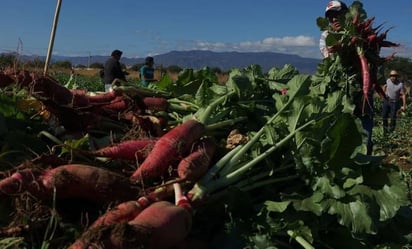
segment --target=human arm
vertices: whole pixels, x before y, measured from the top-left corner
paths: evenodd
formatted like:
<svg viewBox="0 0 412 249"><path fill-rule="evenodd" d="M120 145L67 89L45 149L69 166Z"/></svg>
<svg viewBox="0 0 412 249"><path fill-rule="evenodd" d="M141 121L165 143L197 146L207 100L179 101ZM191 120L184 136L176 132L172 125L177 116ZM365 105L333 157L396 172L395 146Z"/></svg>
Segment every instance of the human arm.
<svg viewBox="0 0 412 249"><path fill-rule="evenodd" d="M388 96L387 95L387 83L386 83L382 86L382 90L385 96L385 97L382 98L385 100L387 100Z"/></svg>
<svg viewBox="0 0 412 249"><path fill-rule="evenodd" d="M329 56L328 47L327 49L326 42L326 38L328 33L329 32L325 31L321 33L321 36L319 41L319 45L320 51L323 57L325 58Z"/></svg>
<svg viewBox="0 0 412 249"><path fill-rule="evenodd" d="M405 111L406 109L406 90L404 87L400 94L400 96L402 100L402 102L401 111Z"/></svg>
<svg viewBox="0 0 412 249"><path fill-rule="evenodd" d="M326 58L337 52L341 49L341 45L339 43L335 45L331 46L327 46L326 42L327 34L328 36L328 31L323 31L321 34L320 40L319 41L319 45L320 51L324 59L325 58Z"/></svg>

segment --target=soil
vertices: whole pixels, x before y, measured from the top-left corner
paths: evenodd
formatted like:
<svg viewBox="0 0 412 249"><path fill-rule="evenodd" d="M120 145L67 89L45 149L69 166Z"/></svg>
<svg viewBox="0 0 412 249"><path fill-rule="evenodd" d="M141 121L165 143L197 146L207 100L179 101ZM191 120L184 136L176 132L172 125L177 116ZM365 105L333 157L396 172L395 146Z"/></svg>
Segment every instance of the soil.
<svg viewBox="0 0 412 249"><path fill-rule="evenodd" d="M408 104L408 103L412 103L412 99L410 96L407 100L408 105L406 111L403 113L399 112L395 131L386 136L382 135L382 130L378 128L373 134L376 135L375 147L380 153L382 152L385 156L384 163L387 163L399 166L402 169L408 172L412 175L412 109L412 105ZM378 127L382 127L382 123L380 119L375 125Z"/></svg>
<svg viewBox="0 0 412 249"><path fill-rule="evenodd" d="M399 148L394 151L389 153L384 160L385 163L390 163L398 166L402 169L406 171L412 171L412 149L410 148Z"/></svg>

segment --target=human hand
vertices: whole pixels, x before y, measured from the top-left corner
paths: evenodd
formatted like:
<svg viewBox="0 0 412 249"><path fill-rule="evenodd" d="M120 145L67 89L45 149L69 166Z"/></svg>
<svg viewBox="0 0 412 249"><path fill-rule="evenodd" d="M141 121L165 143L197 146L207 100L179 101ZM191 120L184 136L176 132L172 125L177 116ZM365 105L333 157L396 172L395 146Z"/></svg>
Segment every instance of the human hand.
<svg viewBox="0 0 412 249"><path fill-rule="evenodd" d="M338 43L338 44L328 47L328 52L330 53L334 53L340 51L342 49L341 44Z"/></svg>
<svg viewBox="0 0 412 249"><path fill-rule="evenodd" d="M406 106L402 106L401 109L402 113L403 112L406 110Z"/></svg>

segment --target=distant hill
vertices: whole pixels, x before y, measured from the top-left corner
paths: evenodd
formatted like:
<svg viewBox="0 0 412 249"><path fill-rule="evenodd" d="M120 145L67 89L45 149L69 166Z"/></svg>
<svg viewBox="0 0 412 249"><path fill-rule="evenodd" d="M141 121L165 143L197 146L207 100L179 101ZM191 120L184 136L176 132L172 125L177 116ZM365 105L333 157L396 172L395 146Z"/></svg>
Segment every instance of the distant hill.
<svg viewBox="0 0 412 249"><path fill-rule="evenodd" d="M301 57L296 55L268 52L218 52L193 50L194 51L173 51L164 54L153 56L157 66L162 65L163 67L167 67L171 65L176 65L183 68L187 68L200 69L207 66L210 67L216 67L225 71L234 68L242 68L253 64L257 64L261 66L263 71L267 71L273 67L282 67L286 64L290 64L294 66L302 73L312 73L316 72L317 66L320 62L320 59L308 58ZM59 56L53 56L51 61L61 61L68 60L74 65L82 64L86 66L90 63L104 63L108 56L75 57ZM121 62L129 66L144 62L144 58L129 58L125 56L121 58Z"/></svg>

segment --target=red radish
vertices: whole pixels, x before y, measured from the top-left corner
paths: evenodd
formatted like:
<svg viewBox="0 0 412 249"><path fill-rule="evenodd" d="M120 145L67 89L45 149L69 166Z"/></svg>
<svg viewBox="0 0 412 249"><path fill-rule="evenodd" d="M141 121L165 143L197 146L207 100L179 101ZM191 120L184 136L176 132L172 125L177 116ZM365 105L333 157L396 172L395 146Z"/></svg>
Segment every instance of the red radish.
<svg viewBox="0 0 412 249"><path fill-rule="evenodd" d="M95 110L99 111L103 110L103 112L114 113L122 112L131 111L139 113L143 112L145 110L145 106L142 101L138 98L132 99L129 97L125 95L118 95L113 99L109 102L96 103Z"/></svg>
<svg viewBox="0 0 412 249"><path fill-rule="evenodd" d="M137 194L138 190L132 187L122 175L103 168L80 164L69 164L65 165L59 166L50 170L46 170L39 179L39 183L48 191L52 194L53 189L56 189L56 194L58 199L75 198L81 198L98 202L122 201L132 199Z"/></svg>
<svg viewBox="0 0 412 249"><path fill-rule="evenodd" d="M192 225L192 217L190 212L184 208L175 205L166 201L160 201L152 204L142 211L136 218L129 222L129 225L146 227L152 232L150 235L148 248L159 249L172 247L184 240L189 233Z"/></svg>
<svg viewBox="0 0 412 249"><path fill-rule="evenodd" d="M375 19L375 17L371 17L373 18L370 18L363 22L363 29L361 30L362 32L360 33L368 33L372 31L372 25Z"/></svg>
<svg viewBox="0 0 412 249"><path fill-rule="evenodd" d="M117 96L107 104L101 106L102 109L108 111L123 111L127 110L130 106L130 102L126 100L123 96Z"/></svg>
<svg viewBox="0 0 412 249"><path fill-rule="evenodd" d="M101 93L94 95L90 95L86 90L78 89L70 89L70 91L73 95L73 106L76 107L84 107L89 105L104 104L114 103L113 101L118 97L119 97L117 102L116 100L116 103L122 99L120 95L117 94L113 91Z"/></svg>
<svg viewBox="0 0 412 249"><path fill-rule="evenodd" d="M90 101L87 95L87 90L81 89L69 89L72 94L73 94L73 98L72 103L73 107L85 107L89 106L90 102Z"/></svg>
<svg viewBox="0 0 412 249"><path fill-rule="evenodd" d="M153 111L167 111L167 110L169 107L169 103L167 99L166 98L158 97L144 97L143 100L143 102L148 110Z"/></svg>
<svg viewBox="0 0 412 249"><path fill-rule="evenodd" d="M368 46L373 47L375 47L377 45L378 37L376 33L374 33L369 35L368 34L367 40Z"/></svg>
<svg viewBox="0 0 412 249"><path fill-rule="evenodd" d="M130 244L132 248L137 248L140 246L146 248L148 244L150 234L152 233L151 229L140 226L130 225L126 223L134 219L147 207L154 202L171 197L177 187L171 184L168 184L157 188L144 197L140 197L137 201L129 201L122 203L110 210L100 217L88 228L86 232L69 247L69 249L86 249L94 243L104 244L105 248L126 248Z"/></svg>
<svg viewBox="0 0 412 249"><path fill-rule="evenodd" d="M144 139L140 140L134 140L124 141L118 144L102 148L98 150L91 152L87 152L95 156L103 157L107 157L115 159L134 160L139 162L144 160L153 148L157 140L158 139Z"/></svg>
<svg viewBox="0 0 412 249"><path fill-rule="evenodd" d="M194 142L204 135L206 129L204 124L193 119L190 119L175 127L158 139L152 151L138 168L132 175L130 178L131 182L148 182L159 178L165 174L169 167L177 163L190 149Z"/></svg>
<svg viewBox="0 0 412 249"><path fill-rule="evenodd" d="M369 67L367 59L364 54L364 53L361 48L358 47L357 52L358 52L358 56L360 60L361 63L362 79L363 86L362 87L363 97L362 112L364 114L366 102L371 108L371 102L370 104L368 96L371 88L370 77Z"/></svg>
<svg viewBox="0 0 412 249"><path fill-rule="evenodd" d="M122 222L127 222L133 219L142 212L145 208L151 204L150 200L144 197L140 197L137 201L130 201L124 202L120 204L111 210L110 210L103 215L98 218L88 229L95 227L109 225Z"/></svg>
<svg viewBox="0 0 412 249"><path fill-rule="evenodd" d="M89 95L87 96L90 102L93 103L102 103L109 102L113 100L117 97L117 95L115 91L110 91L108 92L101 93L94 95Z"/></svg>
<svg viewBox="0 0 412 249"><path fill-rule="evenodd" d="M52 101L60 105L71 105L73 98L73 94L69 89L62 85L54 79L50 77L46 76L41 76L33 82L32 89L31 87L31 92L42 97Z"/></svg>
<svg viewBox="0 0 412 249"><path fill-rule="evenodd" d="M210 137L205 137L207 138L202 139L196 143L194 151L180 161L177 168L178 176L183 180L193 181L194 182L201 178L207 171L210 165L216 149L216 144L214 140Z"/></svg>
<svg viewBox="0 0 412 249"><path fill-rule="evenodd" d="M73 93L72 94L82 95L86 95L87 94L87 90L81 89L71 89L69 90Z"/></svg>
<svg viewBox="0 0 412 249"><path fill-rule="evenodd" d="M10 195L19 194L26 191L39 198L47 200L52 198L55 190L56 192L56 198L60 199L77 198L91 200L98 203L117 201L123 201L133 199L139 191L136 187L133 187L129 184L128 179L121 175L102 168L79 164L62 165L52 169L42 170L38 170L26 169L15 173L11 176L0 181L0 190L3 194Z"/></svg>
<svg viewBox="0 0 412 249"><path fill-rule="evenodd" d="M72 106L75 107L85 107L89 106L90 103L89 100L86 95L82 94L75 94L77 93L73 94Z"/></svg>
<svg viewBox="0 0 412 249"><path fill-rule="evenodd" d="M89 229L100 226L105 226L126 221L127 222L133 219L144 209L151 204L158 201L168 199L172 197L175 192L175 186L169 183L162 186L157 186L151 190L146 189L147 194L135 200L128 201L121 203L101 216L96 220L93 223L89 228Z"/></svg>
<svg viewBox="0 0 412 249"><path fill-rule="evenodd" d="M171 248L179 244L186 238L190 231L192 224L191 206L183 195L179 184L175 183L173 186L175 193L175 199L176 205L166 201L158 201L151 204L142 210L138 207L137 215L127 223L123 221L130 218L128 215L124 216L120 220L104 221L104 225L94 226L90 228L77 240L67 249L88 249L97 243L104 248L118 249L125 248L137 248L160 249ZM112 218L120 218L116 213ZM144 206L147 200L145 198Z"/></svg>
<svg viewBox="0 0 412 249"><path fill-rule="evenodd" d="M20 194L29 189L31 190L30 192L34 195L40 195L44 191L42 187L38 185L36 181L38 176L40 175L40 171L29 169L28 168L14 173L10 176L0 180L0 193L7 195L13 195Z"/></svg>
<svg viewBox="0 0 412 249"><path fill-rule="evenodd" d="M144 209L151 204L158 201L167 199L171 198L175 192L176 187L171 184L165 184L165 185L157 187L149 191L146 188L147 194L141 197L136 201L134 200L121 203L114 208L108 211L103 215L98 218L89 228L89 229L94 227L103 226L126 221L127 222L133 219Z"/></svg>

